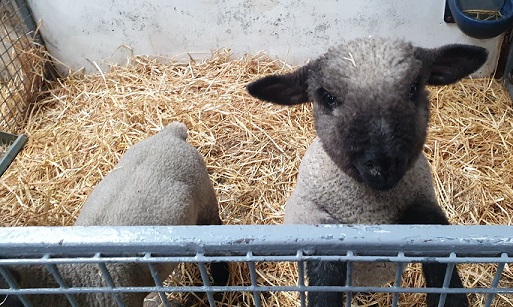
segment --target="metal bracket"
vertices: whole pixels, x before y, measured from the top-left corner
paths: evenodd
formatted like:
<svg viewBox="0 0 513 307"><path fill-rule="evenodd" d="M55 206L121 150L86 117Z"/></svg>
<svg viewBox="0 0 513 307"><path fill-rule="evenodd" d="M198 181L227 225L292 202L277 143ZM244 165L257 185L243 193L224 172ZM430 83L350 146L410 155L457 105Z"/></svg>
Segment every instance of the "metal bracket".
<svg viewBox="0 0 513 307"><path fill-rule="evenodd" d="M2 175L12 162L16 156L21 150L27 141L28 139L27 135L23 134L18 136L3 132L0 131L0 144L11 144L4 156L0 157L0 176Z"/></svg>
<svg viewBox="0 0 513 307"><path fill-rule="evenodd" d="M445 3L444 18L444 22L449 23L455 23L452 13L449 7L448 0L446 0Z"/></svg>

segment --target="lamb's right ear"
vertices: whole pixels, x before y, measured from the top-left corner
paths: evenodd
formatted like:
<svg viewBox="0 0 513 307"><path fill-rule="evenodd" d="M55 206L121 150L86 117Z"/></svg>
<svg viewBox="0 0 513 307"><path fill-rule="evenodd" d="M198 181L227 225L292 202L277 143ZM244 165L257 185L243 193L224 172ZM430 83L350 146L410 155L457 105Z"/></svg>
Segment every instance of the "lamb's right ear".
<svg viewBox="0 0 513 307"><path fill-rule="evenodd" d="M486 49L481 47L469 45L453 44L434 49L423 49L422 53L430 59L431 64L429 77L427 83L431 85L445 85L453 83L465 77L479 69L487 60L488 53Z"/></svg>
<svg viewBox="0 0 513 307"><path fill-rule="evenodd" d="M251 95L262 100L284 105L293 105L308 102L309 100L307 92L307 83L306 83L308 71L308 66L304 66L293 72L280 75L270 75L257 80L247 85L247 89L250 95Z"/></svg>

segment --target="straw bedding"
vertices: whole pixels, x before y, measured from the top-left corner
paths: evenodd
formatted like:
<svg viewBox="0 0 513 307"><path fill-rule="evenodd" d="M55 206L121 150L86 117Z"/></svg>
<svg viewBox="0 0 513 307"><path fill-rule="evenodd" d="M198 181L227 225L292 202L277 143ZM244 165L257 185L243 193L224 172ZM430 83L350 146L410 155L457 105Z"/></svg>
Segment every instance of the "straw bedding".
<svg viewBox="0 0 513 307"><path fill-rule="evenodd" d="M172 121L183 121L190 129L189 140L204 156L220 202L222 218L226 224L280 224L283 216L282 205L293 188L300 160L315 135L312 123L311 106L282 107L260 102L247 95L244 87L248 82L266 74L286 71L292 69L282 62L270 59L264 55L249 55L232 60L228 51L222 50L213 54L209 60L180 63L169 60L134 56L126 66L113 66L109 72L85 76L72 76L52 83L45 98L35 105L27 119L26 132L30 137L29 142L0 180L0 226L50 225L71 225L91 190L114 166L123 152L134 143L156 132ZM512 150L513 146L513 112L509 96L498 82L488 79L463 80L455 85L432 89L432 117L427 145L425 151L431 161L440 202L454 224L512 224L513 204ZM266 285L293 285L297 277L293 263L257 264L259 283ZM489 284L495 271L494 265L468 265L460 267L466 286L477 287ZM266 293L261 295L265 306L297 306L300 297L294 293ZM229 293L224 296L222 306L252 306L250 293ZM248 269L245 265L233 265L234 272L231 283L235 285L249 284ZM197 281L189 267L182 266L170 282L191 284ZM405 272L404 284L419 286L423 283L419 267L412 267ZM357 298L362 302L376 301L385 306L390 304L392 296L384 294ZM422 295L405 295L401 297L404 307L423 301ZM513 287L513 271L506 265L501 286ZM494 301L494 306L513 306L513 296L501 295ZM481 306L483 296L472 296L473 306Z"/></svg>

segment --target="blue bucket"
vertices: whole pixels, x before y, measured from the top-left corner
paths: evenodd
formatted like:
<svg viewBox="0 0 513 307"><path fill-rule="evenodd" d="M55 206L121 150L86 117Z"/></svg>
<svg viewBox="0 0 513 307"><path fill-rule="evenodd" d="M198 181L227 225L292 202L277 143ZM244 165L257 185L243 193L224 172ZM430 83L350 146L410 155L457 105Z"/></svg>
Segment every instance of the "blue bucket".
<svg viewBox="0 0 513 307"><path fill-rule="evenodd" d="M513 0L505 0L504 4L500 10L501 18L494 20L482 20L474 18L465 13L461 5L461 0L448 0L448 4L455 22L463 33L471 37L482 39L486 39L496 37L510 28L513 24Z"/></svg>

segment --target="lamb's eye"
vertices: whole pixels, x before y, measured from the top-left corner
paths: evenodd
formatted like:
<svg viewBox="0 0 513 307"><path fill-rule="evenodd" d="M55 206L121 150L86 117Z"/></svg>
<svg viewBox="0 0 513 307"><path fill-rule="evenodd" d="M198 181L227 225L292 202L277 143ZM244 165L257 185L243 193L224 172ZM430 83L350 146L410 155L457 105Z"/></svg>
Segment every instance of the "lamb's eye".
<svg viewBox="0 0 513 307"><path fill-rule="evenodd" d="M333 95L323 88L322 87L317 90L319 96L322 101L328 108L333 109L337 106L337 98L333 96Z"/></svg>
<svg viewBox="0 0 513 307"><path fill-rule="evenodd" d="M411 84L409 89L408 94L410 98L410 99L414 98L417 92L418 87L418 83L416 82Z"/></svg>

